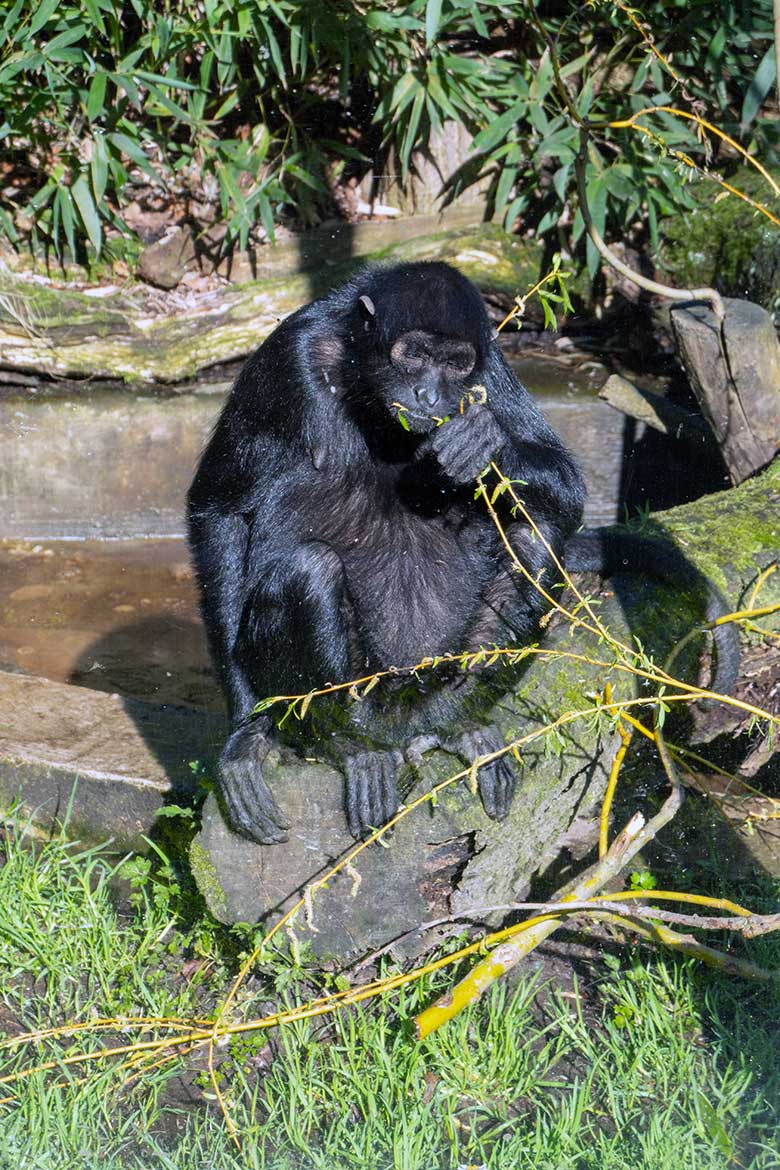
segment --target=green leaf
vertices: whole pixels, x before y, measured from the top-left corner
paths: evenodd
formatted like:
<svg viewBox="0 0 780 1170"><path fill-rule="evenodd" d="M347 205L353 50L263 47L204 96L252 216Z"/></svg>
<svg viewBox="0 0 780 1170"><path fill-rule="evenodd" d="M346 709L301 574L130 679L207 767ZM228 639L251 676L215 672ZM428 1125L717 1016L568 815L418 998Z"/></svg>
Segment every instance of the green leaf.
<svg viewBox="0 0 780 1170"><path fill-rule="evenodd" d="M476 135L471 144L472 150L478 153L489 150L503 140L516 123L528 105L525 99L518 99L504 113L493 119L491 123Z"/></svg>
<svg viewBox="0 0 780 1170"><path fill-rule="evenodd" d="M411 156L417 141L416 137L425 98L425 91L420 87L414 99L401 148L399 153L403 171L407 172Z"/></svg>
<svg viewBox="0 0 780 1170"><path fill-rule="evenodd" d="M269 199L265 195L261 193L258 200L259 207L259 211L261 222L270 240L273 242L275 235L275 225L272 207Z"/></svg>
<svg viewBox="0 0 780 1170"><path fill-rule="evenodd" d="M27 31L27 37L31 38L42 29L56 10L59 4L59 0L44 0L40 3Z"/></svg>
<svg viewBox="0 0 780 1170"><path fill-rule="evenodd" d="M454 121L459 121L458 114L447 95L441 82L435 70L435 66L429 66L427 73L427 88L430 97L437 107L443 111L448 117Z"/></svg>
<svg viewBox="0 0 780 1170"><path fill-rule="evenodd" d="M102 13L96 0L82 0L83 9L90 20L93 27L102 36L106 36L106 28Z"/></svg>
<svg viewBox="0 0 780 1170"><path fill-rule="evenodd" d="M92 156L90 164L90 173L95 200L99 204L105 192L108 178L108 158L105 140L101 133L96 133L93 138L92 147Z"/></svg>
<svg viewBox="0 0 780 1170"><path fill-rule="evenodd" d="M135 109L140 111L142 104L141 94L139 89L132 77L125 73L113 72L108 72L108 78L113 81L119 91L125 94Z"/></svg>
<svg viewBox="0 0 780 1170"><path fill-rule="evenodd" d="M743 133L751 125L770 89L775 82L775 46L771 44L761 60L745 95L741 113L741 129Z"/></svg>
<svg viewBox="0 0 780 1170"><path fill-rule="evenodd" d="M155 170L138 142L121 132L112 132L106 138L121 152L125 154L151 178L160 185L164 185L160 177Z"/></svg>
<svg viewBox="0 0 780 1170"><path fill-rule="evenodd" d="M389 33L396 32L396 21L394 17L388 13L374 10L365 15L365 26L370 29L375 29L382 32Z"/></svg>
<svg viewBox="0 0 780 1170"><path fill-rule="evenodd" d="M727 31L727 26L725 22L717 28L712 38L708 47L705 61L705 65L708 70L715 70L719 68L723 54L726 41Z"/></svg>
<svg viewBox="0 0 780 1170"><path fill-rule="evenodd" d="M397 117L413 99L420 88L420 83L416 75L410 71L406 71L396 84L389 102L389 110Z"/></svg>
<svg viewBox="0 0 780 1170"><path fill-rule="evenodd" d="M439 28L441 20L442 0L426 0L425 27L426 45L431 46L435 41Z"/></svg>
<svg viewBox="0 0 780 1170"><path fill-rule="evenodd" d="M7 15L0 30L0 44L5 45L7 41L16 40L23 36L28 37L29 33L23 23L18 19L27 0L16 0L16 2Z"/></svg>
<svg viewBox="0 0 780 1170"><path fill-rule="evenodd" d="M622 200L627 200L634 194L636 189L630 167L624 164L616 164L606 169L604 173L604 181L610 194Z"/></svg>
<svg viewBox="0 0 780 1170"><path fill-rule="evenodd" d="M49 58L62 59L62 55L59 50L71 45L83 38L88 31L85 25L79 24L66 29L54 37L42 47L44 56Z"/></svg>
<svg viewBox="0 0 780 1170"><path fill-rule="evenodd" d="M510 143L501 169L496 187L495 198L496 209L500 213L507 203L512 188L516 182L521 158L521 150L518 143Z"/></svg>
<svg viewBox="0 0 780 1170"><path fill-rule="evenodd" d="M290 174L306 186L313 190L324 193L325 189L322 183L317 178L307 171L296 164L288 161L284 166L285 172Z"/></svg>
<svg viewBox="0 0 780 1170"><path fill-rule="evenodd" d="M71 187L71 191L85 229L90 240L99 257L102 245L102 226L85 174L80 174Z"/></svg>
<svg viewBox="0 0 780 1170"><path fill-rule="evenodd" d="M88 119L92 122L96 120L100 114L104 112L104 106L107 82L107 76L105 72L101 71L96 73L91 82L89 88L86 106L86 111Z"/></svg>
<svg viewBox="0 0 780 1170"><path fill-rule="evenodd" d="M158 74L141 69L135 69L133 72L135 77L150 83L160 84L168 88L177 89L188 91L197 91L199 87L195 84L183 80L174 76Z"/></svg>
<svg viewBox="0 0 780 1170"><path fill-rule="evenodd" d="M577 130L574 126L557 129L545 136L535 149L535 155L537 159L548 157L556 158L563 163L569 163L573 161L577 151Z"/></svg>
<svg viewBox="0 0 780 1170"><path fill-rule="evenodd" d="M286 72L279 44L270 23L263 17L258 18L266 36L267 44L274 66L279 77L283 84L286 84Z"/></svg>
<svg viewBox="0 0 780 1170"><path fill-rule="evenodd" d="M558 197L561 203L565 202L572 165L569 161L558 169L553 176L553 186Z"/></svg>

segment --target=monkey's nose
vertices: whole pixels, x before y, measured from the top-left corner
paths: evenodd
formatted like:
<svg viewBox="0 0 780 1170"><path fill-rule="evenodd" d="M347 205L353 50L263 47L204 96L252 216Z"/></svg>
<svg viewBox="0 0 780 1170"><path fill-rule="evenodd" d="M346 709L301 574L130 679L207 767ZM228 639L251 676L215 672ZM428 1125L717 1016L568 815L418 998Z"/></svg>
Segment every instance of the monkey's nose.
<svg viewBox="0 0 780 1170"><path fill-rule="evenodd" d="M430 408L436 406L440 399L440 394L439 389L435 386L425 385L420 387L416 391L416 397L419 404L428 406Z"/></svg>

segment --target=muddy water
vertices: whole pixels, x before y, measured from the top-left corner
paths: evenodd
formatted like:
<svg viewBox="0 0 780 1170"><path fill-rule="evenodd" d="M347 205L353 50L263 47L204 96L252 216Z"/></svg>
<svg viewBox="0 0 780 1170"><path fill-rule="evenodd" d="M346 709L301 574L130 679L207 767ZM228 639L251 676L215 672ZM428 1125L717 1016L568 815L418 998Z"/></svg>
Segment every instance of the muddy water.
<svg viewBox="0 0 780 1170"><path fill-rule="evenodd" d="M39 397L10 393L0 396L0 668L156 701L220 708L198 614L195 589L183 535L184 497L199 453L224 399L225 386L179 396L140 395L121 391L83 391ZM518 362L518 374L537 395L550 422L577 454L589 484L589 522L602 523L615 518L622 466L622 418L594 396L605 372L571 373L556 363L533 359Z"/></svg>
<svg viewBox="0 0 780 1170"><path fill-rule="evenodd" d="M182 540L152 540L103 543L97 541L36 544L9 542L0 545L0 668L154 701L221 709L221 700L211 672L186 548Z"/></svg>

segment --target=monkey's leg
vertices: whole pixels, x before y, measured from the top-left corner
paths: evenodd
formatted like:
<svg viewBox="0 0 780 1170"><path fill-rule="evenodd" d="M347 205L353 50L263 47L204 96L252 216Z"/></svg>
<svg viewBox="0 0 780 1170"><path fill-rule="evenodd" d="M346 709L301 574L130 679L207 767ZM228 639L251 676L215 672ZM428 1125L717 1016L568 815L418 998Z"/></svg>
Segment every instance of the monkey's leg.
<svg viewBox="0 0 780 1170"><path fill-rule="evenodd" d="M261 583L248 593L234 648L235 659L250 680L256 695L302 694L321 686L328 680L337 681L349 676L349 642L343 565L337 554L323 543L306 543L281 558L254 565L254 575ZM289 826L263 776L261 767L271 745L272 721L268 715L242 720L230 735L219 762L220 788L229 820L236 830L256 841L269 844L286 840Z"/></svg>

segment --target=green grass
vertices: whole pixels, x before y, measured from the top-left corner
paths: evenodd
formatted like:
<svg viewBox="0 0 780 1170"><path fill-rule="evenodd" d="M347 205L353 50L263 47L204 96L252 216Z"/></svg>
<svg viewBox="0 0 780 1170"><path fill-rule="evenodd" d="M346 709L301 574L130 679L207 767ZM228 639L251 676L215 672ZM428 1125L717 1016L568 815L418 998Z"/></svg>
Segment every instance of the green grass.
<svg viewBox="0 0 780 1170"><path fill-rule="evenodd" d="M220 1052L220 1084L244 1144L237 1153L213 1100L201 1057L194 1068L152 1072L132 1085L102 1062L36 1074L12 1088L16 1099L0 1106L0 1166L24 1170L163 1168L187 1170L390 1170L454 1170L468 1165L500 1170L715 1170L734 1165L762 1170L780 1166L780 1071L777 991L740 984L684 963L629 952L607 957L560 992L529 974L511 990L504 986L422 1045L413 1042L404 1021L453 979L447 972L359 1010L287 1027L279 1034L245 1035ZM142 1014L204 1016L225 993L248 934L218 928L187 894L187 879L161 858L124 864L104 851L69 846L62 838L34 848L22 833L10 834L3 846L5 863L0 870L0 1027L6 1034L71 1020ZM258 1016L274 1002L307 998L322 985L322 977L279 958L246 986L242 1009ZM39 1061L96 1046L96 1036L73 1036L37 1047ZM759 962L777 965L777 941L762 939L750 951ZM130 1042L136 1034L117 1025L106 1042ZM3 1073L29 1057L0 1053ZM189 1104L181 1078L192 1087Z"/></svg>

